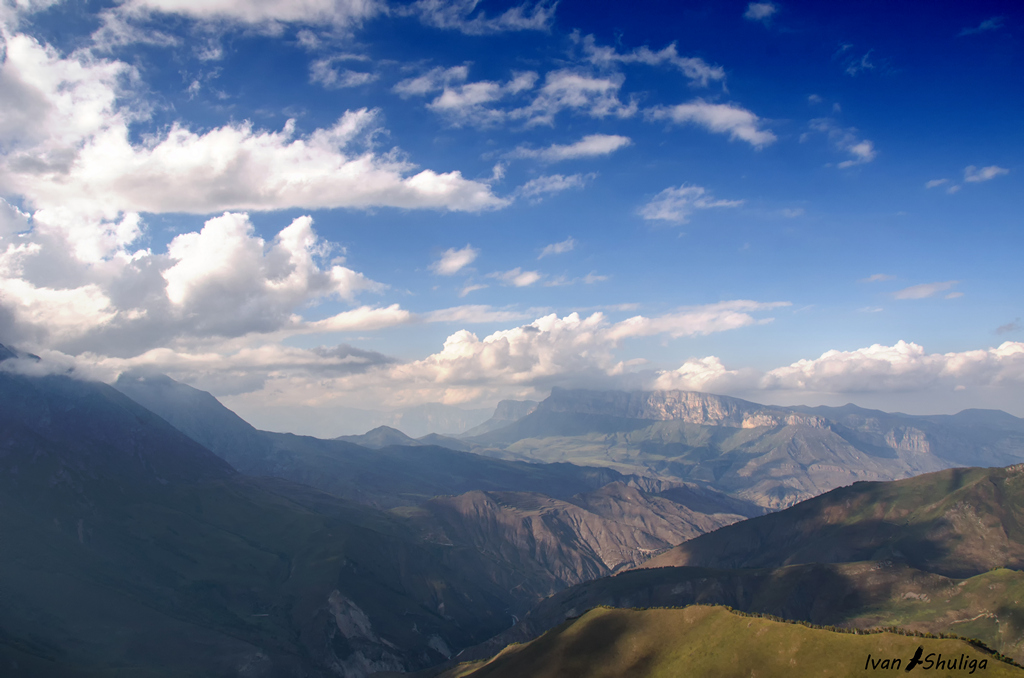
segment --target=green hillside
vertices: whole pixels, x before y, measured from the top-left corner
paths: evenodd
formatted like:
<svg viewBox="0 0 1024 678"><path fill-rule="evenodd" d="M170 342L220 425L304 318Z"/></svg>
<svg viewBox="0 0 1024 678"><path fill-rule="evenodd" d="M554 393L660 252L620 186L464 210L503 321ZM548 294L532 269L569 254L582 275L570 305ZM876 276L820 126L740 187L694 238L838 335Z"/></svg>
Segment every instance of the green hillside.
<svg viewBox="0 0 1024 678"><path fill-rule="evenodd" d="M622 678L653 678L757 676L761 678L801 676L859 676L903 673L920 646L923 664L915 668L929 676L1024 676L1024 670L1001 661L992 654L963 640L916 637L889 633L851 634L737 614L722 607L693 606L681 609L595 609L525 645L513 645L489 661L461 665L443 674L443 678ZM950 661L956 662L950 671L944 665Z"/></svg>

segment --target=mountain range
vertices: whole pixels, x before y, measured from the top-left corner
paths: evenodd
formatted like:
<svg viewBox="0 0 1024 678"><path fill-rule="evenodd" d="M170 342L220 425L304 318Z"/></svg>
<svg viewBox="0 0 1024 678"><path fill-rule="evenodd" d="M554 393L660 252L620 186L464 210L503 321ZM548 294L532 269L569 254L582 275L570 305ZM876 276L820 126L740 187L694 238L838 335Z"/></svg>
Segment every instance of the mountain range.
<svg viewBox="0 0 1024 678"><path fill-rule="evenodd" d="M884 625L977 637L1003 653L1024 659L1024 578L1024 467L951 469L959 461L994 467L1024 457L1022 421L1000 412L970 411L946 417L912 417L853 408L776 408L724 397L682 392L555 391L542 403L505 401L488 421L458 437L429 434L416 439L388 426L334 440L259 431L205 393L160 375L127 373L111 386L40 368L37 358L0 346L0 663L11 675L254 676L367 676L376 672L457 670L454 661L489 658L512 642L528 641L557 626L560 639L579 634L581 648L647 633L647 616L588 615L574 628L573 619L600 605L622 608L724 604L752 612L858 629ZM530 670L496 661L478 675ZM623 631L613 639L600 635L609 618ZM643 653L675 666L653 646Z"/></svg>

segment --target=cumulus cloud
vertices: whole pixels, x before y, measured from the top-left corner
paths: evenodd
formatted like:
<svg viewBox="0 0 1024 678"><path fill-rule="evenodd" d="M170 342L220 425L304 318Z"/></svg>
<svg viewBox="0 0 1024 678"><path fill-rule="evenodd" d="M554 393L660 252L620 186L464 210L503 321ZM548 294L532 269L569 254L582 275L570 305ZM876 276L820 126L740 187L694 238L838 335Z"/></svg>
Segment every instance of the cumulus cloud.
<svg viewBox="0 0 1024 678"><path fill-rule="evenodd" d="M838 150L848 153L852 157L837 164L838 168L846 168L871 162L876 158L877 152L872 141L859 138L856 128L841 128L832 119L820 118L811 121L810 126L812 130L826 134L829 140Z"/></svg>
<svg viewBox="0 0 1024 678"><path fill-rule="evenodd" d="M692 358L688 360L676 370L659 371L651 386L658 390L677 390L711 392L723 392L733 390L750 381L749 374L736 370L728 370L716 355L702 358Z"/></svg>
<svg viewBox="0 0 1024 678"><path fill-rule="evenodd" d="M479 254L479 250L468 244L464 248L458 249L451 248L442 253L441 257L429 267L435 274L447 276L453 275L473 262Z"/></svg>
<svg viewBox="0 0 1024 678"><path fill-rule="evenodd" d="M970 183L978 183L988 181L999 176L1010 173L1008 169L997 166L989 166L980 169L973 165L965 168L964 173L964 181Z"/></svg>
<svg viewBox="0 0 1024 678"><path fill-rule="evenodd" d="M541 0L533 3L527 2L513 7L494 17L488 17L485 12L476 10L481 0L418 0L406 8L393 10L402 13L411 14L418 17L424 24L442 29L455 30L471 35L478 35L529 30L548 31L552 22L557 4L557 0Z"/></svg>
<svg viewBox="0 0 1024 678"><path fill-rule="evenodd" d="M332 126L299 137L291 120L279 131L256 130L248 121L220 127L198 134L179 124L142 142L133 143L128 125L140 115L141 107L127 108L119 102L131 96L124 83L135 73L124 63L96 59L84 53L65 58L26 35L17 35L6 39L7 58L0 67L0 98L7 104L0 109L0 188L23 197L27 205L35 209L59 208L109 218L124 212L182 212L206 214L224 210L274 210L292 207L312 208L385 206L476 211L501 207L509 202L494 195L488 185L463 178L458 171L443 173L416 169L396 153L378 154L366 143L379 129L375 110L348 111Z"/></svg>
<svg viewBox="0 0 1024 678"><path fill-rule="evenodd" d="M568 175L555 174L538 177L527 182L517 190L517 195L530 199L538 199L543 196L556 193L575 188L583 188L595 175L591 174L587 175L580 174Z"/></svg>
<svg viewBox="0 0 1024 678"><path fill-rule="evenodd" d="M750 2L743 16L748 20L762 22L767 24L771 18L778 10L778 6L771 2Z"/></svg>
<svg viewBox="0 0 1024 678"><path fill-rule="evenodd" d="M547 256L565 253L571 251L575 248L576 242L572 237L568 237L566 240L559 242L550 244L544 247L538 256L538 260Z"/></svg>
<svg viewBox="0 0 1024 678"><path fill-rule="evenodd" d="M308 216L295 219L269 242L258 236L246 214L230 213L208 220L200 231L178 234L161 254L131 247L142 231L138 221L82 225L73 217L39 210L31 219L31 230L22 237L0 239L0 309L12 318L6 329L11 339L72 352L92 351L126 355L161 346L193 346L216 337L227 338L256 334L289 334L375 328L409 321L409 314L395 305L385 310L366 307L310 323L298 311L320 301L335 300L352 302L362 293L383 291L385 287L342 265L343 258L332 255L333 246L317 235Z"/></svg>
<svg viewBox="0 0 1024 678"><path fill-rule="evenodd" d="M608 155L632 143L631 138L619 135L593 134L585 136L578 141L568 145L554 144L544 149L533 149L521 146L509 153L507 157L514 158L534 158L548 163L582 158Z"/></svg>
<svg viewBox="0 0 1024 678"><path fill-rule="evenodd" d="M904 300L922 299L932 297L942 292L949 290L959 283L959 281L953 280L949 281L920 284L908 287L898 291L893 294L894 298Z"/></svg>
<svg viewBox="0 0 1024 678"><path fill-rule="evenodd" d="M586 59L597 66L606 67L616 64L626 64L639 63L653 66L667 64L675 67L696 85L706 87L712 81L723 81L726 73L722 67L710 65L702 59L695 57L683 57L679 55L675 42L656 52L645 46L636 49L628 53L619 53L613 47L598 46L592 34L580 39Z"/></svg>
<svg viewBox="0 0 1024 678"><path fill-rule="evenodd" d="M686 223L694 210L724 207L736 207L742 204L743 200L716 200L702 187L683 184L676 188L670 187L660 192L649 202L640 209L640 214L646 220L659 220L679 224Z"/></svg>
<svg viewBox="0 0 1024 678"><path fill-rule="evenodd" d="M763 128L763 120L750 111L733 104L715 104L698 99L691 102L670 107L660 106L647 110L644 115L650 120L666 120L679 124L695 124L703 127L714 133L729 134L731 139L738 139L749 143L757 149L776 142L777 138L771 131Z"/></svg>
<svg viewBox="0 0 1024 678"><path fill-rule="evenodd" d="M762 380L762 388L838 393L857 392L908 391L933 388L942 383L949 385L989 386L1000 383L1024 383L1024 342L1006 342L995 348L943 354L929 354L918 344L899 341L894 346L876 345L851 351L831 350L812 360L803 360L769 371Z"/></svg>
<svg viewBox="0 0 1024 678"><path fill-rule="evenodd" d="M927 181L925 185L926 190L947 184L949 180L945 178L940 179L936 179Z"/></svg>

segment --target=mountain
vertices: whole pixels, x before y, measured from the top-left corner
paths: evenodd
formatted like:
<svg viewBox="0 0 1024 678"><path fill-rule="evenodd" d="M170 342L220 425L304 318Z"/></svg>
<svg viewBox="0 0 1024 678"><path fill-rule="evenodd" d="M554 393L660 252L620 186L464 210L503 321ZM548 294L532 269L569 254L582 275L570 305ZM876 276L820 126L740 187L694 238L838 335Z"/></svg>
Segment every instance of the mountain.
<svg viewBox="0 0 1024 678"><path fill-rule="evenodd" d="M566 587L632 567L682 541L743 519L742 515L731 513L700 513L664 498L641 491L620 482L562 500L536 493L475 491L452 497L435 497L416 509L401 511L434 542L452 546L447 561L459 570L486 575L493 583L510 591L519 604L512 607L513 614L522 615L542 599Z"/></svg>
<svg viewBox="0 0 1024 678"><path fill-rule="evenodd" d="M786 510L753 519L682 544L647 563L645 567L694 566L726 568L770 568L799 563L827 563L881 560L905 563L916 568L953 577L973 576L999 566L1024 570L1024 463L1006 468L986 469L951 469L897 481L881 483L856 483L801 503Z"/></svg>
<svg viewBox="0 0 1024 678"><path fill-rule="evenodd" d="M360 435L339 436L334 440L348 442L371 449L379 449L384 447L401 445L416 446L424 444L394 428L386 426L380 426Z"/></svg>
<svg viewBox="0 0 1024 678"><path fill-rule="evenodd" d="M462 437L472 438L501 428L530 414L537 408L538 402L530 400L521 401L507 400L502 400L497 405L492 417L481 424L462 433Z"/></svg>
<svg viewBox="0 0 1024 678"><path fill-rule="evenodd" d="M184 675L363 676L376 669L408 670L430 666L459 648L482 640L507 626L507 591L444 564L448 548L427 542L404 520L282 480L249 478L151 412L110 387L61 375L33 377L0 370L0 579L4 604L0 608L0 664L8 675Z"/></svg>
<svg viewBox="0 0 1024 678"><path fill-rule="evenodd" d="M635 569L577 585L549 597L511 628L477 648L467 650L463 657L489 657L511 642L524 642L596 606L637 607L721 604L748 611L849 628L899 626L923 632L957 634L980 638L999 651L1024 661L1024 626L1020 617L1024 593L1024 464L1002 469L952 469L903 480L880 483L858 483L803 502L789 509L736 523L685 542Z"/></svg>
<svg viewBox="0 0 1024 678"><path fill-rule="evenodd" d="M278 477L302 483L351 500L382 508L416 505L438 495L457 495L473 490L534 492L565 499L611 482L635 480L606 468L590 468L567 464L542 464L506 461L426 444L385 426L366 434L374 444L384 442L385 446L375 450L344 440L329 440L257 430L218 402L212 395L160 375L123 374L114 387L152 411L247 475ZM390 445L391 440L403 441L404 445Z"/></svg>
<svg viewBox="0 0 1024 678"><path fill-rule="evenodd" d="M891 480L962 465L1001 466L1024 461L1024 421L1003 413L967 413L943 417L922 417L876 412L848 406L841 408L785 408L764 406L735 398L683 391L624 392L553 389L551 396L528 415L501 428L472 437L462 437L480 453L496 458L609 466L623 473L655 474L663 478L701 483L768 508L779 509L829 490L858 481Z"/></svg>
<svg viewBox="0 0 1024 678"><path fill-rule="evenodd" d="M585 676L595 678L626 676L740 676L785 677L797 675L860 676L870 669L906 672L912 658L920 651L921 670L946 669L945 663L953 662L956 667L939 675L969 675L976 671L985 676L1024 676L1024 669L1000 660L991 651L960 639L923 638L884 632L859 635L736 613L722 607L692 606L681 609L594 609L524 645L511 646L490 661L462 664L442 674L442 678L496 678Z"/></svg>

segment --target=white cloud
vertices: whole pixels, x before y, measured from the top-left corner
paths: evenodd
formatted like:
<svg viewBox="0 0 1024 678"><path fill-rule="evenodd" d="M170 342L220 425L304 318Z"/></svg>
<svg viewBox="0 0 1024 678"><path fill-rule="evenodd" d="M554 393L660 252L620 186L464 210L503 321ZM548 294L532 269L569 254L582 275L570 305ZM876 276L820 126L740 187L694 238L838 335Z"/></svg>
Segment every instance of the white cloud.
<svg viewBox="0 0 1024 678"><path fill-rule="evenodd" d="M623 104L617 97L625 78L619 73L603 77L572 69L560 69L546 74L545 81L534 100L527 106L509 111L508 118L525 120L527 126L553 125L555 116L563 110L571 110L597 118L615 117L620 118L631 118L637 111L637 103Z"/></svg>
<svg viewBox="0 0 1024 678"><path fill-rule="evenodd" d="M310 64L310 83L323 85L326 89L338 89L358 86L372 82L378 79L379 75L375 73L355 71L348 69L339 69L336 64L353 59L352 55L342 55L316 60Z"/></svg>
<svg viewBox="0 0 1024 678"><path fill-rule="evenodd" d="M183 212L205 214L226 210L273 210L294 207L312 208L385 206L473 211L502 207L509 202L494 195L488 185L463 178L459 172L414 171L414 166L393 152L379 156L364 143L378 131L376 112L364 109L345 113L334 125L297 138L293 121L277 132L255 130L247 121L196 133L179 124L140 143L132 143L128 128L140 109L127 109L119 102L132 96L122 85L134 71L121 62L98 60L84 53L65 58L27 36L17 35L6 40L7 56L0 69L0 141L4 148L0 161L0 189L20 196L34 209L58 208L110 218L121 212Z"/></svg>
<svg viewBox="0 0 1024 678"><path fill-rule="evenodd" d="M316 321L306 322L287 328L285 334L314 334L332 332L366 332L411 323L416 319L414 315L396 304L385 307L378 307L362 306L348 311L344 311L324 319Z"/></svg>
<svg viewBox="0 0 1024 678"><path fill-rule="evenodd" d="M988 181L996 177L1010 173L1008 169L997 166L989 166L980 169L973 165L965 168L964 173L964 181L970 183L978 183Z"/></svg>
<svg viewBox="0 0 1024 678"><path fill-rule="evenodd" d="M805 208L785 208L781 210L782 217L791 218L796 218L805 215Z"/></svg>
<svg viewBox="0 0 1024 678"><path fill-rule="evenodd" d="M568 175L555 174L542 176L528 181L517 190L517 195L528 198L538 199L542 196L556 193L575 188L583 188L589 180L596 176L592 174L584 175L580 174Z"/></svg>
<svg viewBox="0 0 1024 678"><path fill-rule="evenodd" d="M851 57L845 63L846 67L845 72L852 77L864 72L875 69L876 65L870 60L871 49L859 58Z"/></svg>
<svg viewBox="0 0 1024 678"><path fill-rule="evenodd" d="M960 282L954 280L952 281L938 282L914 285L898 291L893 294L894 298L902 300L907 300L928 298L950 289Z"/></svg>
<svg viewBox="0 0 1024 678"><path fill-rule="evenodd" d="M507 285L518 287L526 287L535 283L545 276L537 271L524 271L519 267L507 271L490 273L487 277L496 279Z"/></svg>
<svg viewBox="0 0 1024 678"><path fill-rule="evenodd" d="M303 0L299 3L292 0L263 0L256 2L245 0L128 0L120 5L119 10L128 15L143 15L150 12L185 15L195 19L207 21L233 21L250 24L285 23L296 23L345 27L372 17L385 10L385 3L372 0Z"/></svg>
<svg viewBox="0 0 1024 678"><path fill-rule="evenodd" d="M970 27L962 29L958 36L959 37L978 34L1001 29L1004 24L1004 17L1000 16L996 16L982 21L977 27Z"/></svg>
<svg viewBox="0 0 1024 678"><path fill-rule="evenodd" d="M679 124L691 123L699 125L715 133L728 133L730 138L746 141L756 148L761 148L778 140L771 130L763 129L763 121L752 112L732 104L714 104L698 99L691 102L669 107L661 106L646 110L645 115L650 120L667 120Z"/></svg>
<svg viewBox="0 0 1024 678"><path fill-rule="evenodd" d="M661 220L679 224L686 223L689 217L695 209L707 209L721 207L735 207L742 204L743 200L716 200L702 187L683 184L677 188L667 188L660 192L649 202L640 209L640 213L643 218L649 220Z"/></svg>
<svg viewBox="0 0 1024 678"><path fill-rule="evenodd" d="M29 230L29 214L23 212L15 206L10 204L0 196L0 244L4 239L21 232Z"/></svg>
<svg viewBox="0 0 1024 678"><path fill-rule="evenodd" d="M441 94L427 105L429 109L448 118L453 125L458 126L465 124L488 126L503 122L507 115L505 111L488 106L508 96L517 94L533 88L537 78L534 72L514 73L512 79L504 83L489 81L472 82L456 86L452 85L446 86Z"/></svg>
<svg viewBox="0 0 1024 678"><path fill-rule="evenodd" d="M951 389L954 385L987 386L1002 382L1024 383L1024 342L1006 342L996 348L943 354L929 354L918 344L899 341L894 346L876 345L851 351L831 350L812 360L800 360L788 366L775 369L767 373L762 382L762 388L799 390L830 393L928 390L944 383Z"/></svg>
<svg viewBox="0 0 1024 678"><path fill-rule="evenodd" d="M721 81L725 79L725 70L719 66L712 66L700 58L694 57L681 57L677 51L675 42L656 52L645 46L636 49L629 53L619 53L614 48L598 46L592 35L586 35L581 41L586 58L595 65L605 67L620 63L640 63L653 66L667 63L679 69L693 84L706 87L710 81Z"/></svg>
<svg viewBox="0 0 1024 678"><path fill-rule="evenodd" d="M852 156L849 160L838 163L837 167L846 168L871 162L877 157L877 152L872 141L859 138L855 128L842 128L836 125L833 120L825 118L811 120L810 126L813 130L824 133L828 136L829 141L839 150L848 153Z"/></svg>
<svg viewBox="0 0 1024 678"><path fill-rule="evenodd" d="M743 16L748 20L768 23L773 15L778 11L778 6L771 2L750 2Z"/></svg>
<svg viewBox="0 0 1024 678"><path fill-rule="evenodd" d="M466 296L472 292L488 288L489 286L485 284L468 284L462 288L459 293L460 298Z"/></svg>
<svg viewBox="0 0 1024 678"><path fill-rule="evenodd" d="M823 102L823 98L817 94L812 94L808 96L808 104L819 104Z"/></svg>
<svg viewBox="0 0 1024 678"><path fill-rule="evenodd" d="M608 155L632 143L631 138L619 135L594 134L585 136L578 141L568 145L554 144L544 149L532 149L522 146L509 153L507 157L514 158L535 158L547 162L556 162L575 159Z"/></svg>
<svg viewBox="0 0 1024 678"><path fill-rule="evenodd" d="M430 268L435 274L447 276L453 275L473 262L479 254L479 250L474 248L467 244L464 248L460 249L451 248L442 253L441 258L431 264Z"/></svg>
<svg viewBox="0 0 1024 678"><path fill-rule="evenodd" d="M575 248L576 242L572 237L568 237L566 240L559 242L550 244L544 247L538 256L538 260L547 256L565 253L571 251Z"/></svg>
<svg viewBox="0 0 1024 678"><path fill-rule="evenodd" d="M731 390L737 386L737 382L743 379L747 375L735 370L727 370L719 358L714 355L702 358L692 358L688 360L676 370L659 371L651 387L660 390L676 390L714 392Z"/></svg>
<svg viewBox="0 0 1024 678"><path fill-rule="evenodd" d="M381 310L365 307L310 324L298 312L323 300L353 301L361 293L383 291L385 287L342 265L345 260L334 256L327 265L333 246L316 235L309 217L298 217L268 242L257 236L246 214L230 213L208 220L200 231L180 234L169 243L165 254L129 248L142 231L138 219L111 223L83 223L65 212L40 210L33 216L29 233L0 240L0 311L12 319L4 331L6 339L62 350L136 354L158 346L193 346L217 337L240 337L250 334L292 334L386 326L410 320L409 313L396 306Z"/></svg>
<svg viewBox="0 0 1024 678"><path fill-rule="evenodd" d="M423 315L425 322L440 323L458 323L473 324L514 322L524 320L530 317L529 312L496 309L487 305L463 305L429 312Z"/></svg>
<svg viewBox="0 0 1024 678"><path fill-rule="evenodd" d="M527 2L513 7L490 19L483 11L476 12L481 0L418 0L407 8L394 8L400 13L406 13L418 16L424 24L442 29L457 30L470 35L477 35L528 30L549 31L557 4L556 0L542 0L532 3Z"/></svg>
<svg viewBox="0 0 1024 678"><path fill-rule="evenodd" d="M896 276L890 274L876 273L858 281L859 282L880 282L887 281L895 279Z"/></svg>
<svg viewBox="0 0 1024 678"><path fill-rule="evenodd" d="M949 180L945 178L940 179L936 179L927 181L925 185L926 190L947 184Z"/></svg>
<svg viewBox="0 0 1024 678"><path fill-rule="evenodd" d="M735 300L700 306L684 307L674 312L651 318L639 315L620 322L609 329L608 335L615 341L628 337L647 336L666 334L674 338L706 335L753 325L771 322L772 318L755 319L750 313L765 311L790 306L790 302L758 302L747 300Z"/></svg>
<svg viewBox="0 0 1024 678"><path fill-rule="evenodd" d="M454 82L464 82L468 76L468 66L457 66L445 69L446 68L437 67L419 76L400 81L393 87L393 91L403 97L424 96L434 91L442 90Z"/></svg>

